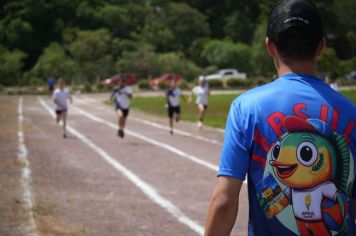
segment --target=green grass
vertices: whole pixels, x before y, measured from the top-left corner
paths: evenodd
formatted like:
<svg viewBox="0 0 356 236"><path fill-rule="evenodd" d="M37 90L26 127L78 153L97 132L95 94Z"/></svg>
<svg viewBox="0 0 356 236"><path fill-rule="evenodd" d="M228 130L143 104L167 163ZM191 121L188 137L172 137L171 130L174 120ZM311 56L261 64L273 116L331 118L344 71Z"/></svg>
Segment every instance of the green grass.
<svg viewBox="0 0 356 236"><path fill-rule="evenodd" d="M234 98L236 98L239 94L226 94L224 95L215 95L209 97L209 104L204 123L206 125L215 127L224 128L226 120L230 105ZM136 109L152 114L162 116L167 116L167 111L165 107L165 96L156 96L154 97L135 97L132 101L132 108ZM194 100L190 104L184 96L181 100L181 117L183 120L195 122L198 120L198 110ZM349 98L356 104L356 90L352 90L348 91L342 91L342 94Z"/></svg>
<svg viewBox="0 0 356 236"><path fill-rule="evenodd" d="M343 91L340 93L347 97L351 100L356 104L356 90L351 90L347 91Z"/></svg>
<svg viewBox="0 0 356 236"><path fill-rule="evenodd" d="M222 128L224 128L227 115L230 105L234 98L236 98L238 94L230 94L226 95L215 95L209 97L209 103L207 111L204 122L205 125ZM163 116L167 116L167 110L165 107L165 99L164 95L159 97L135 97L132 102L132 108L141 110L148 113ZM181 119L188 121L196 122L198 119L198 109L196 104L194 100L189 103L187 97L182 97L181 102Z"/></svg>

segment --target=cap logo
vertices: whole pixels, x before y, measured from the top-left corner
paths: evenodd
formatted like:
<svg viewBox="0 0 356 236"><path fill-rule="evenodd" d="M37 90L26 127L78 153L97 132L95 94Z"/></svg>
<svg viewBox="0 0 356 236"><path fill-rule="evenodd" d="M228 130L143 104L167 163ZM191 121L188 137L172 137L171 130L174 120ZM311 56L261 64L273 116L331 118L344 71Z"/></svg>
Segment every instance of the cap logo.
<svg viewBox="0 0 356 236"><path fill-rule="evenodd" d="M293 17L286 19L284 22L285 24L291 21L300 21L306 24L310 24L308 23L310 22L302 17Z"/></svg>

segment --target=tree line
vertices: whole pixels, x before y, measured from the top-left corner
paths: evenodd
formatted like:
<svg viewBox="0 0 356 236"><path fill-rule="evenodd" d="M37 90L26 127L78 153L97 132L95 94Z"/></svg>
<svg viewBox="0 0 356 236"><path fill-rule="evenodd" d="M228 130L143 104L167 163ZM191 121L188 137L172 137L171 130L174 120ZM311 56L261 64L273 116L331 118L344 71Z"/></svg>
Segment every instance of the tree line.
<svg viewBox="0 0 356 236"><path fill-rule="evenodd" d="M179 73L187 80L191 80L200 74L207 74L222 68L235 68L251 77L271 77L275 73L272 63L265 50L264 41L266 33L266 22L268 13L275 0L227 0L221 1L213 0L69 0L2 0L0 4L0 85L17 85L20 79L23 83L41 83L51 76L56 78L61 77L73 83L95 82L119 72L136 74L139 79L148 79L168 72ZM325 34L328 42L326 50L319 61L319 70L325 72L335 72L342 76L356 68L356 0L319 0L315 2L320 9L325 23Z"/></svg>

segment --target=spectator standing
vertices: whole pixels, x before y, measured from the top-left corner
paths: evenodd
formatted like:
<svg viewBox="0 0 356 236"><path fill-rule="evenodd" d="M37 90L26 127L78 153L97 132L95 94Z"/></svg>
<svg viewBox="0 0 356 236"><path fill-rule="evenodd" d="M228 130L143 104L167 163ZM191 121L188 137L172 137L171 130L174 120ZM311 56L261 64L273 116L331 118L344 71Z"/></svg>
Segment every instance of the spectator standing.
<svg viewBox="0 0 356 236"><path fill-rule="evenodd" d="M330 85L330 87L336 91L339 91L339 87L337 81L336 74L334 73L327 73L325 78L325 82Z"/></svg>
<svg viewBox="0 0 356 236"><path fill-rule="evenodd" d="M285 0L277 3L269 13L266 44L268 52L273 59L279 77L272 82L246 92L234 100L231 106L225 131L225 138L216 186L209 207L205 235L229 235L235 222L238 211L240 190L246 175L248 179L249 215L248 235L301 235L305 236L318 235L356 235L355 217L356 207L355 167L356 147L356 108L352 102L338 93L316 76L316 59L321 53L325 46L322 21L317 8L311 0Z"/></svg>
<svg viewBox="0 0 356 236"><path fill-rule="evenodd" d="M49 96L52 96L55 86L56 82L53 78L54 77L50 76L47 81L47 87Z"/></svg>

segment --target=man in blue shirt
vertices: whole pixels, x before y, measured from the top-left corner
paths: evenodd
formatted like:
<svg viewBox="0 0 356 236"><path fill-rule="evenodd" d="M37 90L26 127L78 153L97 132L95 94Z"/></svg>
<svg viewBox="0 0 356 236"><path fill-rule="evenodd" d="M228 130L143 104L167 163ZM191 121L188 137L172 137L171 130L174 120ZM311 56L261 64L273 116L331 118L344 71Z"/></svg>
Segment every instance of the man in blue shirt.
<svg viewBox="0 0 356 236"><path fill-rule="evenodd" d="M356 189L354 185L356 149L356 109L352 102L335 91L316 76L316 59L324 49L325 43L321 18L315 5L309 0L284 0L276 4L271 10L269 14L266 44L269 55L273 58L278 77L275 81L244 93L233 101L227 120L225 139L217 181L208 212L205 235L229 235L235 222L238 211L240 189L247 174L249 199L249 218L248 235L356 235L355 216L356 204Z"/></svg>
<svg viewBox="0 0 356 236"><path fill-rule="evenodd" d="M51 96L53 94L54 88L56 83L52 76L50 76L47 81L48 90L48 94Z"/></svg>

